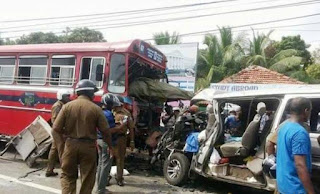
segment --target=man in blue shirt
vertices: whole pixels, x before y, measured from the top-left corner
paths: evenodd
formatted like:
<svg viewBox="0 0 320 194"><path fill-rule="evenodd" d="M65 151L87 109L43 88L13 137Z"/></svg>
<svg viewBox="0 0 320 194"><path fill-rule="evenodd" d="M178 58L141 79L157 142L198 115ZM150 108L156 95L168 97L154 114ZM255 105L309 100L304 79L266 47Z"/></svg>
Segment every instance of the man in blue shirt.
<svg viewBox="0 0 320 194"><path fill-rule="evenodd" d="M106 188L109 184L110 178L111 180L110 174L111 166L112 168L113 158L111 154L110 156L108 145L107 145L99 131L98 132L98 138L97 142L98 146L98 155L97 180L97 192L98 194L102 194L106 193ZM126 128L126 123L122 123L121 125L117 126L116 125L114 116L112 112L112 108L120 103L117 97L112 94L105 94L101 99L102 104L103 112L109 124L110 128L110 132L112 135L112 144L114 145L116 140L115 136L119 133L124 133Z"/></svg>
<svg viewBox="0 0 320 194"><path fill-rule="evenodd" d="M302 194L306 193L311 194L315 193L310 177L312 165L311 162L311 144L308 132L303 128L303 122L308 121L310 116L311 110L311 102L306 98L299 98L293 98L289 105L291 115L290 119L279 128L277 142L277 184L279 192L283 194L291 194L293 193L298 194Z"/></svg>

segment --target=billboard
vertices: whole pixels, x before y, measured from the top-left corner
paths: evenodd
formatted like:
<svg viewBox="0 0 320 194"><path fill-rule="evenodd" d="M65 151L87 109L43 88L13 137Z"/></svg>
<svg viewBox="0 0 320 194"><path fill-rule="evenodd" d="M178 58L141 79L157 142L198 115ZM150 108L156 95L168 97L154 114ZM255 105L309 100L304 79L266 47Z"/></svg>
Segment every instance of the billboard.
<svg viewBox="0 0 320 194"><path fill-rule="evenodd" d="M167 68L166 72L168 77L169 84L173 85L185 90L194 92L195 86L195 81L196 69L198 49L198 43L181 43L183 44L161 45L156 45L154 46L167 56Z"/></svg>

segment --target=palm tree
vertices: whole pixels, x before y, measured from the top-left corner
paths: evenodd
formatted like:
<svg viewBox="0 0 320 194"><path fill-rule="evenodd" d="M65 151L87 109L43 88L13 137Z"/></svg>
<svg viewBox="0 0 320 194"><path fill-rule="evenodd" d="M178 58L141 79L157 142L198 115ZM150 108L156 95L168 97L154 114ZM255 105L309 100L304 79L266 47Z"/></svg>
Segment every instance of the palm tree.
<svg viewBox="0 0 320 194"><path fill-rule="evenodd" d="M241 34L234 38L231 28L227 27L219 28L220 40L216 35L210 34L205 35L204 43L208 48L200 52L199 62L201 69L198 68L197 71L202 72L206 72L205 76L197 80L196 88L199 90L205 88L209 86L211 82L215 82L219 81L225 77L234 73L238 72L241 68L241 63L244 52L242 45L244 42L245 34Z"/></svg>
<svg viewBox="0 0 320 194"><path fill-rule="evenodd" d="M291 75L293 72L301 70L301 66L303 62L303 58L299 56L298 55L298 51L294 49L286 49L288 50L283 50L281 51L272 58L269 62L270 69L274 70L280 73L283 73L287 75Z"/></svg>
<svg viewBox="0 0 320 194"><path fill-rule="evenodd" d="M253 29L253 38L252 42L250 39L249 50L249 59L247 63L248 67L250 65L257 65L265 67L267 67L267 61L265 53L265 50L270 43L271 43L271 39L269 37L273 31L269 31L269 32L267 35L263 34L255 33Z"/></svg>
<svg viewBox="0 0 320 194"><path fill-rule="evenodd" d="M156 44L156 45L160 45L175 44L179 44L181 42L179 34L180 33L174 32L173 32L171 36L167 31L164 32L162 32L153 34L153 38Z"/></svg>
<svg viewBox="0 0 320 194"><path fill-rule="evenodd" d="M291 49L283 50L281 51L271 58L267 58L266 53L265 54L266 49L272 42L270 38L270 36L273 31L272 29L267 35L257 33L256 35L254 31L253 32L253 39L250 43L249 52L249 58L247 62L247 66L252 65L257 65L269 68L276 71L289 75L291 71L295 71L300 69L300 65L302 62L303 58L298 56L298 51Z"/></svg>

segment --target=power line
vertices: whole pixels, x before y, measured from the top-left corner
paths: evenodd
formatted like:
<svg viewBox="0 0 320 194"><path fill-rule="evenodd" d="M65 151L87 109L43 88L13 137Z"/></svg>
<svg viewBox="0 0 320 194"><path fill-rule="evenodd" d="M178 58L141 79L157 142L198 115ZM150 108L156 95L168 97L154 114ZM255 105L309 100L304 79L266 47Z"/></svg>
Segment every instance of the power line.
<svg viewBox="0 0 320 194"><path fill-rule="evenodd" d="M245 27L249 27L257 25L265 24L274 23L280 22L293 20L298 19L310 17L319 16L320 14L320 13L317 13L313 14L301 16L294 17L281 19L268 21L262 22L253 23L249 24L245 24L236 26L228 27L232 29ZM203 31L194 32L182 34L178 35L181 37L186 36L190 36L199 34L203 34L215 32L217 32L220 30L217 28L215 29ZM146 40L153 40L153 38L148 38L150 39L143 39Z"/></svg>
<svg viewBox="0 0 320 194"><path fill-rule="evenodd" d="M280 22L293 20L305 18L311 17L320 16L320 13L316 13L312 14L300 16L288 18L279 19L277 20L273 20L261 22L253 23L249 24L245 24L237 26L229 27L232 28L237 28L248 27L265 24L275 23ZM206 34L207 33L217 32L220 30L217 28L215 29L203 31L194 32L182 34L178 35L182 37L185 36L189 36ZM278 26L278 28L284 27L299 26L310 24L311 25L320 23L320 22L313 22L315 23L300 24L292 25ZM276 27L270 27L266 28L266 27L264 28L256 28L257 30L262 29L271 29ZM2 38L0 39L13 38L18 38L22 36L13 36L15 37L10 37ZM150 39L144 39L147 40L153 40L153 38L148 38ZM54 33L57 34L62 34L61 32L59 33ZM245 29L244 31L246 31Z"/></svg>
<svg viewBox="0 0 320 194"><path fill-rule="evenodd" d="M0 21L0 23L11 23L22 22L33 21L50 20L63 19L70 18L87 17L103 15L110 15L123 14L141 12L146 12L155 11L163 9L174 9L179 8L190 7L206 5L212 4L225 3L237 1L242 1L240 0L223 0L219 1L214 1L202 3L189 4L173 6L162 7L145 9L131 10L122 11L105 13L88 14L82 15L63 16L59 17L54 17L34 18L29 19L11 20L6 20Z"/></svg>
<svg viewBox="0 0 320 194"><path fill-rule="evenodd" d="M298 2L300 3L290 4L285 4L274 6L263 7L250 9L241 10L224 12L209 14L205 14L196 16L192 16L175 18L165 19L159 20L143 21L127 23L109 24L109 26L101 25L95 25L85 26L88 27L93 27L104 26L101 28L94 28L97 30L107 29L114 28L119 28L132 26L147 25L145 24L161 23L166 22L183 20L190 19L200 18L212 16L230 14L237 13L241 13L246 12L263 10L268 9L273 9L282 8L287 6L290 7L302 5L308 5L318 3L320 3L320 1L318 0L311 0L313 1Z"/></svg>
<svg viewBox="0 0 320 194"><path fill-rule="evenodd" d="M291 7L308 5L320 3L320 0L308 0L310 1L306 1L288 4L283 4L279 5L262 7L256 8L239 10L224 12L209 14L205 14L194 16L180 17L164 19L153 20L149 20L127 23L129 22L121 23L115 23L107 25L104 24L90 25L84 27L95 27L104 26L101 28L93 28L97 30L116 28L119 28L126 27L143 25L156 23L160 23L174 21L186 20L191 19L207 17L212 16L229 14L246 12L263 10L272 9L284 8ZM17 30L15 31L2 31L2 33L24 32L30 30ZM63 29L61 28L54 28L56 29L52 29L50 30Z"/></svg>
<svg viewBox="0 0 320 194"><path fill-rule="evenodd" d="M284 30L282 29L279 30L280 29L274 28L278 30L277 31L292 31L305 32L319 32L320 30L320 29L316 30L311 30L297 29Z"/></svg>
<svg viewBox="0 0 320 194"><path fill-rule="evenodd" d="M320 22L313 22L309 23L297 24L290 25L286 25L273 27L271 28L286 28L291 27L304 26L309 25L320 24ZM262 30L265 29L270 29L270 27L263 27L258 29ZM312 30L304 30L307 31L314 31Z"/></svg>
<svg viewBox="0 0 320 194"><path fill-rule="evenodd" d="M312 40L314 41L309 41L309 43L320 42L320 40Z"/></svg>
<svg viewBox="0 0 320 194"><path fill-rule="evenodd" d="M155 14L130 17L120 18L112 20L111 21L121 21L125 20L138 19L149 17L159 16L164 15L169 15L183 13L188 13L196 11L207 10L213 9L216 8L230 7L242 5L250 5L260 3L280 1L282 0L264 0L262 1L258 1L247 3L228 5L215 7L195 8L197 9L178 11L179 12L163 13L159 13ZM33 24L18 26L14 26L2 28L0 28L0 30L4 30L21 28L30 27L41 26L46 25L61 24L61 20L56 22L52 22L44 23ZM105 20L105 16L95 17L79 19L63 21L63 23L75 22L93 20L99 19L103 18L104 20L95 21L94 23L101 22L109 21L111 20ZM75 25L82 25L91 24L94 22L87 22L83 23L78 23ZM163 11L167 11L165 10L158 10L155 12ZM145 14L143 13L131 13L134 14ZM115 17L119 17L117 16L110 16L111 18ZM67 27L71 27L73 26L69 26Z"/></svg>

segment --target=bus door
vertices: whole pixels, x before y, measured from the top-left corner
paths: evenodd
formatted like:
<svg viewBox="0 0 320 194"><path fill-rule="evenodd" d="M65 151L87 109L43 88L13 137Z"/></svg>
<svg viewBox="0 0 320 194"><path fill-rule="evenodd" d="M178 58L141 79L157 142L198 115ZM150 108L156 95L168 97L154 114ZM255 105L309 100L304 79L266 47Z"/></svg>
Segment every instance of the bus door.
<svg viewBox="0 0 320 194"><path fill-rule="evenodd" d="M88 57L84 56L81 61L80 80L84 79L88 79L94 82L98 88L101 88L103 86L104 74L105 70L106 58L104 57L96 56L92 57Z"/></svg>

